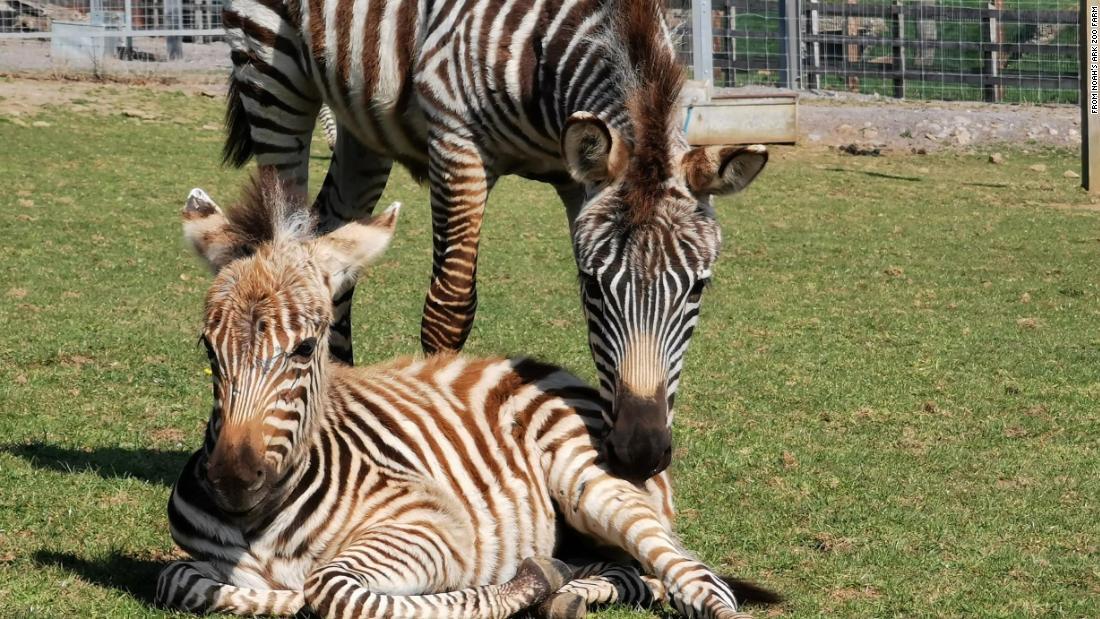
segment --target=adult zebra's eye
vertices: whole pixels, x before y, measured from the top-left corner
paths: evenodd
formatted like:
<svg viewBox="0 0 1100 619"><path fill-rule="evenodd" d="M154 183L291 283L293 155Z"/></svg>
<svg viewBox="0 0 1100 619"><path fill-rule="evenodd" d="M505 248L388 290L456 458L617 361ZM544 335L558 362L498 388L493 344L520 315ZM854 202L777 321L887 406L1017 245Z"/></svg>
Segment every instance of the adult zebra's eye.
<svg viewBox="0 0 1100 619"><path fill-rule="evenodd" d="M691 304L698 304L701 300L701 296L709 281L708 279L699 279L694 284L688 295L687 301Z"/></svg>
<svg viewBox="0 0 1100 619"><path fill-rule="evenodd" d="M591 299L598 299L601 295L602 292L597 279L595 276L581 272L580 276L584 289L585 295Z"/></svg>
<svg viewBox="0 0 1100 619"><path fill-rule="evenodd" d="M302 341L292 352L292 356L302 360L307 360L312 356L315 349L317 341L315 337L312 337Z"/></svg>

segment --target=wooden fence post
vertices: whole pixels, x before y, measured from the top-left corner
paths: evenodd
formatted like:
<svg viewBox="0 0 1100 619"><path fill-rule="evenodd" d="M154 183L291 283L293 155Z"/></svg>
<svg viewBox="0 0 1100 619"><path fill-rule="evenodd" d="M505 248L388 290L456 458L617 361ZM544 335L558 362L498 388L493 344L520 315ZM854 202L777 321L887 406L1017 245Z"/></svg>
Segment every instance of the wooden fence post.
<svg viewBox="0 0 1100 619"><path fill-rule="evenodd" d="M1002 54L1003 34L1000 25L1001 20L1000 11L1003 7L1003 0L994 0L986 6L989 12L986 18L982 22L982 38L985 48L983 78L999 78L1001 74L1001 64L1000 59ZM987 81L983 80L983 99L988 102L1001 102L1003 95L1003 87L997 79Z"/></svg>
<svg viewBox="0 0 1100 619"><path fill-rule="evenodd" d="M1079 77L1081 120L1081 129L1082 187L1092 193L1100 193L1100 0L1080 0L1079 19L1079 48L1080 52Z"/></svg>
<svg viewBox="0 0 1100 619"><path fill-rule="evenodd" d="M894 14L893 25L891 33L894 37L894 57L892 62L894 71L897 75L894 79L894 96L900 99L905 99L905 13L903 8L902 0L894 0Z"/></svg>
<svg viewBox="0 0 1100 619"><path fill-rule="evenodd" d="M813 88L821 90L821 43L815 39L811 44L812 46L812 65L815 70L811 82ZM815 35L820 35L820 16L817 7L819 0L809 0L812 8L810 22L810 34Z"/></svg>

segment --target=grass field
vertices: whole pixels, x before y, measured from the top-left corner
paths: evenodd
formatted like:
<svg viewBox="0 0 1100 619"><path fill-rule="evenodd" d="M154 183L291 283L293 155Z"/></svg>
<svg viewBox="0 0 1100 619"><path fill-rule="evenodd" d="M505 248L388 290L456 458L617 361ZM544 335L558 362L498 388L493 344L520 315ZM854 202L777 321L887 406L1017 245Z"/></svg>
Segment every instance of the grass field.
<svg viewBox="0 0 1100 619"><path fill-rule="evenodd" d="M785 605L756 612L787 617L981 616L992 617L1100 617L1100 209L1061 173L1076 166L1073 152L1004 150L1008 163L991 166L982 154L853 158L822 151L782 150L745 196L718 204L727 242L689 355L679 398L673 471L685 543L720 569L766 583L788 596ZM48 108L20 125L1 117L0 281L0 617L156 617L148 602L157 569L177 554L167 532L165 506L170 486L190 450L197 446L209 406L204 354L196 342L207 275L181 244L177 213L189 188L200 184L224 204L232 201L243 173L217 167L219 100L136 90L129 106L157 115L156 120ZM528 353L566 365L592 378L563 213L550 188L509 178L498 185L489 206L481 265L481 308L469 353ZM420 308L430 266L427 192L397 173L385 197L407 203L389 256L370 271L356 298L355 335L360 364L417 352ZM649 616L613 609L603 617ZM326 161L317 150L316 179Z"/></svg>

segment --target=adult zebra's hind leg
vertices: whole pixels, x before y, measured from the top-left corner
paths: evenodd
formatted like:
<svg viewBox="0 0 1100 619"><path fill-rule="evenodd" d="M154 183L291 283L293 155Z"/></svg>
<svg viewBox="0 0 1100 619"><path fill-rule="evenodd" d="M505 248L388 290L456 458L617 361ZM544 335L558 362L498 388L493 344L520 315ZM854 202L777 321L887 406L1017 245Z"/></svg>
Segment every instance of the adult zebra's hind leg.
<svg viewBox="0 0 1100 619"><path fill-rule="evenodd" d="M350 221L355 221L371 215L385 188L392 166L392 160L375 154L366 149L348 130L337 130L335 136L336 143L323 184L313 204L313 211L317 219L320 233L326 233L339 227ZM351 334L351 312L354 286L337 295L333 300L334 321L330 329L329 342L332 357L349 365L353 365L353 352Z"/></svg>
<svg viewBox="0 0 1100 619"><path fill-rule="evenodd" d="M457 136L452 132L437 129L429 133L429 177L431 193L433 240L433 266L430 286L425 302L421 328L421 345L426 354L444 350L461 350L472 328L477 306L476 275L480 232L486 199L496 178L488 174L481 152L471 140Z"/></svg>
<svg viewBox="0 0 1100 619"><path fill-rule="evenodd" d="M158 578L154 602L161 607L197 613L208 613L217 612L244 615L292 616L304 606L304 597L301 591L250 589L223 583L213 577L217 573L209 564L192 561L178 561L170 564L162 570Z"/></svg>
<svg viewBox="0 0 1100 619"><path fill-rule="evenodd" d="M540 605L537 613L540 619L578 619L585 616L591 607L615 604L645 608L666 602L665 589L659 580L642 574L634 566L614 563L593 563L574 569L574 577Z"/></svg>

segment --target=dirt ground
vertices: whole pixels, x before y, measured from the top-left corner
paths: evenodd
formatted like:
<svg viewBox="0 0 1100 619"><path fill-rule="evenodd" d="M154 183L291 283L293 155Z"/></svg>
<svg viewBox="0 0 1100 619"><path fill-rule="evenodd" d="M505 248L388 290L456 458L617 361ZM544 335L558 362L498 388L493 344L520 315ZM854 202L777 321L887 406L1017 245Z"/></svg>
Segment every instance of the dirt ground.
<svg viewBox="0 0 1100 619"><path fill-rule="evenodd" d="M861 152L878 150L884 154L944 150L969 151L975 149L990 150L1000 144L1016 147L1040 146L1075 148L1080 144L1079 111L1076 106L1062 105L1037 106L997 104L904 101L855 95L806 93L801 96L799 106L799 147L852 148ZM134 108L138 89L158 89L214 97L224 96L227 67L219 70L179 71L157 64L157 72L129 70L123 73L111 74L103 81L57 71L11 72L0 84L0 115L18 123L30 123L33 116L46 105L107 114L125 113ZM150 63L129 63L148 67Z"/></svg>

